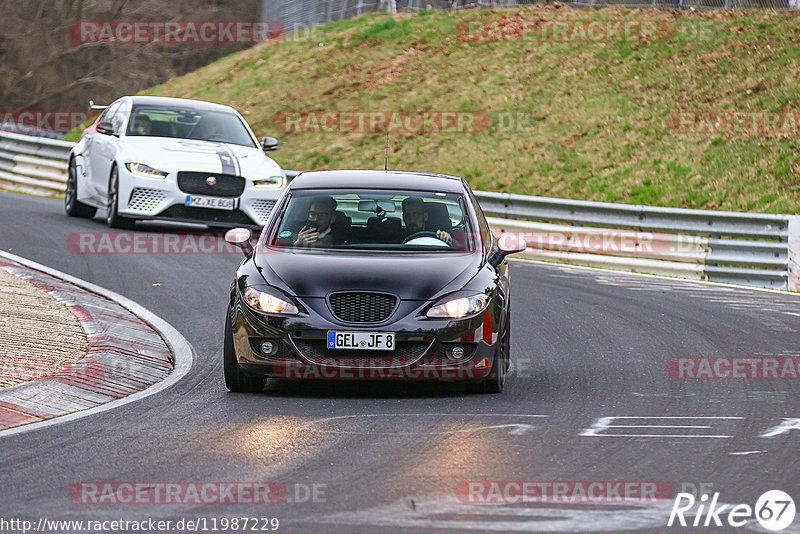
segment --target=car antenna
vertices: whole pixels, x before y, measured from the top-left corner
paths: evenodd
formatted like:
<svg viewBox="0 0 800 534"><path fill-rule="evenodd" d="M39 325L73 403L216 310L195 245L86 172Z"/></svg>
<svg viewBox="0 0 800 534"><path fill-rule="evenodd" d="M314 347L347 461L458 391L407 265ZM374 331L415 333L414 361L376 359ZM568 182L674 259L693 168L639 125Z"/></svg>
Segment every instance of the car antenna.
<svg viewBox="0 0 800 534"><path fill-rule="evenodd" d="M389 141L389 132L387 129L386 136L385 159L385 172L388 172L388 161Z"/></svg>

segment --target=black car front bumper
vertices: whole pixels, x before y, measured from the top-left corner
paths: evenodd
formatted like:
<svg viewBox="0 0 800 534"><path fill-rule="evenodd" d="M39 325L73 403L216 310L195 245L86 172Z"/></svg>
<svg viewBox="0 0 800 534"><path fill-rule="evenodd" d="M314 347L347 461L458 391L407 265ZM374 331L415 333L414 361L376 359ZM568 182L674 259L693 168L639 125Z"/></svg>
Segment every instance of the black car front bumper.
<svg viewBox="0 0 800 534"><path fill-rule="evenodd" d="M493 300L482 313L467 319L430 319L414 311L397 320L378 326L370 326L335 323L327 318L312 312L297 316L278 316L256 312L239 300L232 315L233 344L238 363L244 371L265 376L290 379L433 380L454 381L479 381L490 373L499 342L500 322L499 308ZM332 331L394 332L395 336L395 349L391 351L378 351L327 349L327 332ZM260 349L263 341L271 341L274 347L270 354L266 354ZM453 358L453 350L456 346L460 349L461 358ZM424 308L424 303L414 303L414 307Z"/></svg>

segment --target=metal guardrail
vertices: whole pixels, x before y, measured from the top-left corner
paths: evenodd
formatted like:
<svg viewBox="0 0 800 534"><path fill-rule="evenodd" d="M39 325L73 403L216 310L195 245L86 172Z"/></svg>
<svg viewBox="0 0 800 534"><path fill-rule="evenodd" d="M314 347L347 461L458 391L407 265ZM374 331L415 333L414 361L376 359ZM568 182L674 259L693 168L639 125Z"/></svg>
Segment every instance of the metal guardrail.
<svg viewBox="0 0 800 534"><path fill-rule="evenodd" d="M544 260L675 276L775 289L800 291L800 243L800 216L775 214L758 214L631 205L483 192L475 192L485 214L500 218L489 220L493 227L504 232L515 232L530 244L527 255ZM571 226L549 225L538 226L531 221L567 223Z"/></svg>
<svg viewBox="0 0 800 534"><path fill-rule="evenodd" d="M12 189L39 195L62 195L65 189L68 153L75 144L69 142L0 131L0 185Z"/></svg>
<svg viewBox="0 0 800 534"><path fill-rule="evenodd" d="M697 279L784 290L800 291L800 215L756 214L607 203L476 191L475 194L493 229L498 235L508 233L529 243L524 256L546 261ZM0 186L44 195L63 194L66 180L66 159L73 143L4 132L0 132ZM300 172L285 170L287 177L293 178Z"/></svg>

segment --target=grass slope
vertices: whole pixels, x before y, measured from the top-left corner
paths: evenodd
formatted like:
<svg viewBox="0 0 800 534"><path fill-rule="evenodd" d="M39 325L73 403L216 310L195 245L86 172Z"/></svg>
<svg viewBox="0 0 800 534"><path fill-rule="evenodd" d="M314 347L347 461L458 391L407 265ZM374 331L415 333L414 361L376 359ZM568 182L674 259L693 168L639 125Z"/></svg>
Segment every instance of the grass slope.
<svg viewBox="0 0 800 534"><path fill-rule="evenodd" d="M279 136L282 146L275 158L286 168L306 170L329 168L382 168L384 136L372 133L285 133L275 114L296 111L461 111L479 113L519 112L527 119L524 131L501 131L494 127L479 133L393 133L389 166L398 169L435 171L463 175L473 188L524 194L681 207L792 213L800 212L800 141L797 135L675 133L667 124L673 112L721 110L783 112L799 110L800 13L701 12L615 9L581 10L553 6L510 10L424 11L416 15L370 15L324 26L305 36L292 36L279 43L266 43L220 60L204 68L151 89L146 94L195 98L229 104L242 112L258 134ZM674 29L667 38L656 42L466 42L459 37L470 20L492 21L502 17L553 20L658 20Z"/></svg>

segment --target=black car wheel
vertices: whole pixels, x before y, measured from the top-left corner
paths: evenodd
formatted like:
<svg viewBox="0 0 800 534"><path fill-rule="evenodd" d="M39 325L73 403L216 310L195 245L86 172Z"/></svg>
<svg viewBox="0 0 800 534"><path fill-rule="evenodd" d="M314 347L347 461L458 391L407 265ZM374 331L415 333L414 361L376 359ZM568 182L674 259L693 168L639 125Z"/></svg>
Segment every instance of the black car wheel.
<svg viewBox="0 0 800 534"><path fill-rule="evenodd" d="M108 186L106 222L109 227L121 229L129 229L134 227L135 223L133 219L128 218L118 215L119 175L116 165L112 170Z"/></svg>
<svg viewBox="0 0 800 534"><path fill-rule="evenodd" d="M504 387L505 375L508 368L510 359L509 356L510 326L507 321L506 327L498 342L492 367L489 375L481 381L476 383L467 384L467 390L474 393L501 393Z"/></svg>
<svg viewBox="0 0 800 534"><path fill-rule="evenodd" d="M267 381L267 378L251 374L241 369L237 361L234 349L231 322L230 311L226 314L223 353L223 360L224 374L226 386L230 391L237 392L258 392L262 391Z"/></svg>
<svg viewBox="0 0 800 534"><path fill-rule="evenodd" d="M73 217L92 218L96 214L97 208L85 204L77 200L77 167L74 159L71 159L68 167L68 179L66 184L65 197L65 210L68 215Z"/></svg>

